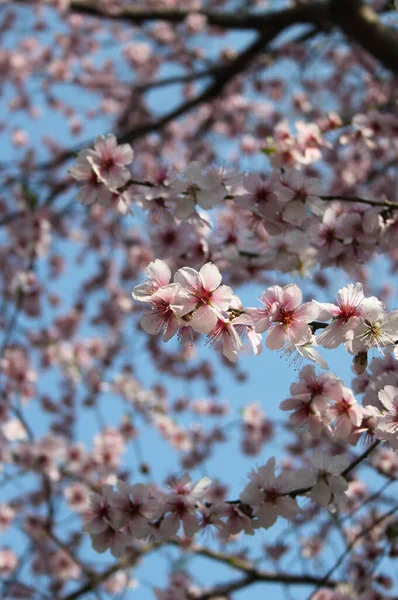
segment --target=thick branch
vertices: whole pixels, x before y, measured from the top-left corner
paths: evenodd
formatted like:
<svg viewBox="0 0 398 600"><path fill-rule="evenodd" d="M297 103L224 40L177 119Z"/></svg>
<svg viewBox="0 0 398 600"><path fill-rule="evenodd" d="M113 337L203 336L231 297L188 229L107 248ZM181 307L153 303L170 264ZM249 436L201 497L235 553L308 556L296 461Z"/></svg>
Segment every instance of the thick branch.
<svg viewBox="0 0 398 600"><path fill-rule="evenodd" d="M346 35L357 43L396 75L398 75L398 35L396 29L383 23L371 7L364 5L361 0L331 0L330 5L330 18Z"/></svg>
<svg viewBox="0 0 398 600"><path fill-rule="evenodd" d="M305 574L301 575L281 572L271 572L259 570L253 567L251 563L238 558L214 551L208 548L200 546L193 546L190 550L193 555L200 555L224 563L245 573L245 576L237 581L233 581L213 588L207 592L205 592L196 600L209 600L214 597L223 595L229 592L243 588L255 583L267 582L268 583L280 583L286 585L318 585L323 582L323 578ZM64 600L76 600L85 594L96 589L100 585L116 573L121 570L135 565L141 556L157 549L159 545L148 545L137 551L137 554L121 560L115 563L101 573L92 576L91 581L86 583L76 590L62 599ZM324 587L334 588L340 583L336 580L328 579ZM168 541L173 545L179 546L179 541Z"/></svg>
<svg viewBox="0 0 398 600"><path fill-rule="evenodd" d="M209 25L225 29L248 30L254 30L261 31L283 15L287 22L286 26L293 23L313 22L324 17L324 5L318 1L308 5L300 5L286 9L281 12L269 12L257 14L244 14L237 12L219 12L204 10L196 11L172 8L154 9L148 9L144 7L124 6L118 12L110 13L100 8L97 2L90 0L73 0L70 5L71 10L103 18L122 20L126 20L134 24L139 24L159 20L174 24L183 23L189 15L193 13L205 16Z"/></svg>
<svg viewBox="0 0 398 600"><path fill-rule="evenodd" d="M126 133L119 138L120 143L130 143L148 133L161 130L171 121L187 113L197 106L210 101L218 97L230 81L245 70L261 51L277 37L283 30L291 25L301 22L310 22L319 24L325 15L325 11L318 4L301 6L275 13L269 13L258 37L243 51L235 58L221 68L217 68L213 81L202 93L182 104L172 111L155 121L145 124Z"/></svg>

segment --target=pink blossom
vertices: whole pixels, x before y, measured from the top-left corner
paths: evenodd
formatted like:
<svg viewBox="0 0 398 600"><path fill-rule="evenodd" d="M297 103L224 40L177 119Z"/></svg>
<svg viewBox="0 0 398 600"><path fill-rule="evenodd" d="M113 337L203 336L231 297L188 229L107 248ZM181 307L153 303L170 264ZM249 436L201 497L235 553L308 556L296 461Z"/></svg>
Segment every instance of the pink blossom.
<svg viewBox="0 0 398 600"><path fill-rule="evenodd" d="M359 283L355 284L349 284L339 290L337 304L323 303L314 302L319 308L319 319L324 319L333 318L333 322L327 326L321 334L317 336L317 342L321 345L327 348L335 348L344 341L347 333L358 325L360 321L359 317L362 317L364 313L362 306L364 299L362 284Z"/></svg>
<svg viewBox="0 0 398 600"><path fill-rule="evenodd" d="M98 201L103 205L109 205L112 193L103 182L98 175L93 169L93 164L89 161L90 155L90 150L81 150L78 156L75 165L68 170L71 177L84 184L80 189L76 198L84 205L91 205Z"/></svg>
<svg viewBox="0 0 398 600"><path fill-rule="evenodd" d="M340 474L349 466L349 461L345 455L339 455L332 457L324 453L318 452L311 457L311 462L316 471L316 476L317 480L310 493L311 499L316 502L325 507L346 502L347 499L345 493L348 488L347 480Z"/></svg>
<svg viewBox="0 0 398 600"><path fill-rule="evenodd" d="M169 514L161 520L159 532L163 539L167 539L177 533L181 522L183 527L185 535L189 537L193 536L199 529L199 522L195 508L196 503L203 498L207 488L211 482L207 477L203 478L195 484L191 480L188 473L172 485L172 492L167 496L165 504L165 512Z"/></svg>
<svg viewBox="0 0 398 600"><path fill-rule="evenodd" d="M113 491L112 486L108 485L104 485L102 489L102 494L94 493L90 494L89 499L89 507L83 515L84 521L84 525L83 530L91 534L98 534L107 530L109 526L111 517L111 506L110 502L112 497Z"/></svg>
<svg viewBox="0 0 398 600"><path fill-rule="evenodd" d="M138 285L134 289L132 293L133 298L142 302L150 302L152 294L159 290L161 288L169 284L171 279L171 273L170 269L166 263L158 259L148 264L147 271L148 281Z"/></svg>
<svg viewBox="0 0 398 600"><path fill-rule="evenodd" d="M189 321L189 325L197 331L204 333L209 333L216 325L219 318L222 317L222 312L227 310L230 304L232 297L232 291L230 287L224 285L220 285L222 277L217 267L211 263L206 263L198 272L191 268L185 267L178 270L174 277L174 281L180 285L182 289L180 297L180 304L181 308L177 311L180 317L193 312L192 316Z"/></svg>
<svg viewBox="0 0 398 600"><path fill-rule="evenodd" d="M279 201L286 206L284 210L284 217L289 221L300 223L306 218L306 207L317 215L322 215L326 209L325 203L320 199L321 189L320 182L313 179L307 179L299 171L292 169L284 169L280 178L280 182L276 186L275 191Z"/></svg>
<svg viewBox="0 0 398 600"><path fill-rule="evenodd" d="M384 347L389 345L393 345L398 338L398 311L394 311L386 313L381 303L375 299L367 299L373 304L368 307L368 303L366 298L361 306L365 314L360 320L355 328L347 332L346 339L346 347L351 354L356 354L366 352L375 346L382 352Z"/></svg>
<svg viewBox="0 0 398 600"><path fill-rule="evenodd" d="M319 310L314 303L301 304L302 294L299 288L294 284L290 284L281 289L278 307L273 317L273 323L272 327L269 331L266 342L267 347L271 349L278 349L282 347L287 340L296 345L303 345L311 340L312 332L308 324L317 318Z"/></svg>
<svg viewBox="0 0 398 600"><path fill-rule="evenodd" d="M292 411L289 417L291 424L295 427L304 428L308 430L312 435L317 436L328 426L327 409L327 402L322 397L321 401L308 394L303 394L284 400L280 405L280 409L284 411Z"/></svg>
<svg viewBox="0 0 398 600"><path fill-rule="evenodd" d="M169 284L159 289L150 296L151 310L144 313L141 319L141 325L145 332L153 335L158 334L161 329L165 327L163 338L167 342L178 330L180 326L184 324L177 314L180 294L180 286L177 284Z"/></svg>
<svg viewBox="0 0 398 600"><path fill-rule="evenodd" d="M15 517L16 515L15 510L11 509L13 508L7 504L1 504L0 507L0 532L2 532L9 527L9 526Z"/></svg>
<svg viewBox="0 0 398 600"><path fill-rule="evenodd" d="M246 308L245 311L252 319L255 325L255 329L257 333L261 333L270 328L272 321L281 301L282 288L279 286L273 286L265 290L260 301L264 305L264 309L260 308Z"/></svg>
<svg viewBox="0 0 398 600"><path fill-rule="evenodd" d="M341 385L341 381L334 375L330 373L317 374L313 365L307 365L301 369L299 375L299 381L291 384L290 389L291 396L295 396L308 393L313 398L315 402L325 403L324 399L330 397L330 393L332 393L335 387Z"/></svg>
<svg viewBox="0 0 398 600"><path fill-rule="evenodd" d="M328 410L330 417L334 422L333 432L336 439L347 439L353 431L354 428L361 425L363 413L360 405L358 405L350 389L342 386L331 390L329 397L335 402Z"/></svg>
<svg viewBox="0 0 398 600"><path fill-rule="evenodd" d="M299 510L295 500L286 494L294 489L294 484L290 474L285 472L276 477L274 472L275 468L275 459L271 458L251 476L251 480L240 495L240 501L251 506L260 526L266 528L271 527L276 521L279 515L288 519L291 519L296 516Z"/></svg>
<svg viewBox="0 0 398 600"><path fill-rule="evenodd" d="M250 174L245 177L243 181L243 187L248 193L236 196L234 200L236 205L242 208L253 209L256 205L260 206L269 205L271 210L277 211L278 205L277 197L275 193L274 188L278 180L278 175L274 172L269 179L270 180L264 181L258 174Z"/></svg>
<svg viewBox="0 0 398 600"><path fill-rule="evenodd" d="M108 525L107 528L100 532L96 533L90 533L91 542L94 550L99 553L105 553L109 548L113 557L118 558L124 555L127 548L130 542L130 537L126 533L115 530L112 526Z"/></svg>
<svg viewBox="0 0 398 600"><path fill-rule="evenodd" d="M208 340L210 345L221 349L223 354L232 362L236 362L238 353L242 348L242 342L234 326L236 319L233 321L229 321L225 319L218 318L216 325L207 335Z"/></svg>
<svg viewBox="0 0 398 600"><path fill-rule="evenodd" d="M123 527L128 529L133 538L144 539L150 534L150 527L148 519L161 515L160 504L155 498L151 498L149 490L144 484L138 484L130 485L118 480L118 491L114 491L110 496L111 512L111 520L116 529Z"/></svg>
<svg viewBox="0 0 398 600"><path fill-rule="evenodd" d="M375 431L376 435L381 439L389 443L393 449L398 449L398 389L392 385L387 385L379 392L378 396L383 408L380 415L377 419L377 423Z"/></svg>
<svg viewBox="0 0 398 600"><path fill-rule="evenodd" d="M205 172L200 162L194 161L189 164L186 169L184 175L184 180L175 180L171 185L171 190L178 194L175 199L176 207L174 211L175 215L179 218L185 218L190 216L194 213L196 204L207 211L222 201L225 195L225 191L220 173L215 169L211 169Z"/></svg>
<svg viewBox="0 0 398 600"><path fill-rule="evenodd" d="M95 140L94 149L89 151L86 157L87 161L91 164L93 170L101 181L111 190L115 190L119 187L122 187L130 179L130 173L125 167L133 162L134 152L129 144L118 145L116 138L113 134L108 134L106 137L100 136Z"/></svg>

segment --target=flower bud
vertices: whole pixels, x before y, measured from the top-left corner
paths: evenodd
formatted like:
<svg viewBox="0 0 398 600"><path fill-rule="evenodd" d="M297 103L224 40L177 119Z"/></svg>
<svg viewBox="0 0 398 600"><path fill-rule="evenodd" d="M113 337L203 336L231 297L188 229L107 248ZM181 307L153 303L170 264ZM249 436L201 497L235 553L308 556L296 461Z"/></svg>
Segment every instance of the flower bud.
<svg viewBox="0 0 398 600"><path fill-rule="evenodd" d="M368 362L367 353L368 352L361 352L354 356L352 367L354 371L357 375L359 375L363 374L366 370Z"/></svg>

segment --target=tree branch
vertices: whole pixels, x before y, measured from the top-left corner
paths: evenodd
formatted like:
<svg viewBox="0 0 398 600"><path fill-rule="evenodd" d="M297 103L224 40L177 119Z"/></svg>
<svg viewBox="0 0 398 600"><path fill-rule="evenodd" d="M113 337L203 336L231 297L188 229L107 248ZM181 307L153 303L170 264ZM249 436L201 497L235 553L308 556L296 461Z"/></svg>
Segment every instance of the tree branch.
<svg viewBox="0 0 398 600"><path fill-rule="evenodd" d="M288 8L282 11L274 11L257 14L247 14L236 12L218 12L206 10L187 10L174 8L170 9L147 9L143 7L125 6L112 13L100 8L97 2L89 0L73 0L70 4L70 10L103 18L117 20L125 20L138 25L147 22L159 20L177 24L184 22L191 13L200 14L205 16L209 25L225 29L248 30L254 30L261 31L275 21L281 18L285 19L290 23L314 22L320 14L325 17L324 6L320 1Z"/></svg>
<svg viewBox="0 0 398 600"><path fill-rule="evenodd" d="M312 600L315 594L322 586L327 587L328 582L329 578L342 563L346 555L350 553L359 539L365 536L372 531L372 529L394 514L398 509L398 504L396 504L391 510L382 515L378 518L370 525L358 533L351 542L346 548L340 555L334 564L324 576L310 596L308 600Z"/></svg>
<svg viewBox="0 0 398 600"><path fill-rule="evenodd" d="M224 66L216 69L217 75L213 78L213 82L204 91L157 120L143 125L130 131L119 137L119 143L130 143L148 133L161 130L170 122L190 111L194 108L219 96L227 85L236 76L244 71L261 51L269 44L287 27L302 22L310 22L319 25L325 16L324 5L314 4L299 6L276 13L268 13L267 18L262 27L260 35L244 50Z"/></svg>
<svg viewBox="0 0 398 600"><path fill-rule="evenodd" d="M212 550L208 548L200 546L192 546L190 549L193 555L197 554L228 565L245 573L245 577L236 581L231 582L215 587L199 596L196 600L205 600L244 588L251 584L264 582L271 583L281 583L285 585L319 585L323 580L323 578L313 576L309 574L297 575L291 573L262 571L257 569L248 561ZM146 546L139 550L133 555L120 560L98 575L93 575L91 581L86 583L76 590L66 596L61 600L76 600L85 594L92 591L110 577L122 569L136 565L139 557L157 549L160 546L155 544ZM335 580L329 579L325 586L334 589L340 582ZM167 542L175 546L180 546L179 542L177 540Z"/></svg>
<svg viewBox="0 0 398 600"><path fill-rule="evenodd" d="M350 38L356 42L365 50L396 75L398 75L398 35L396 29L383 23L372 8L366 5L360 0L331 0L329 13L332 21Z"/></svg>

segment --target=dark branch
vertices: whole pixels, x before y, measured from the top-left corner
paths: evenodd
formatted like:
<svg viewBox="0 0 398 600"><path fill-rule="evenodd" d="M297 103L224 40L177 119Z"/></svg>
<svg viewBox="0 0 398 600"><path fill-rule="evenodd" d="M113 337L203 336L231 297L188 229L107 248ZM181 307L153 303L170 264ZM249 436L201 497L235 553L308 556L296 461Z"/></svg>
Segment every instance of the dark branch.
<svg viewBox="0 0 398 600"><path fill-rule="evenodd" d="M383 23L372 8L363 4L362 0L331 0L330 5L330 18L345 34L348 37L356 42L371 55L396 75L398 75L398 35L396 29Z"/></svg>
<svg viewBox="0 0 398 600"><path fill-rule="evenodd" d="M261 31L283 15L291 23L315 22L320 16L324 17L324 5L318 1L308 5L301 5L289 8L281 12L269 12L257 14L244 14L237 12L219 12L204 10L195 11L180 9L147 9L143 7L126 6L121 8L118 12L110 13L100 8L97 2L86 0L73 0L70 5L71 10L98 17L117 20L125 20L137 24L159 20L176 24L183 23L189 15L193 13L205 16L209 25L225 29L248 30L254 30Z"/></svg>

